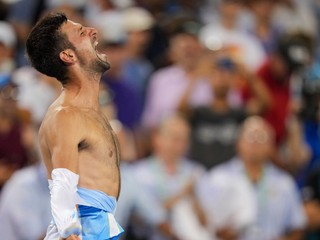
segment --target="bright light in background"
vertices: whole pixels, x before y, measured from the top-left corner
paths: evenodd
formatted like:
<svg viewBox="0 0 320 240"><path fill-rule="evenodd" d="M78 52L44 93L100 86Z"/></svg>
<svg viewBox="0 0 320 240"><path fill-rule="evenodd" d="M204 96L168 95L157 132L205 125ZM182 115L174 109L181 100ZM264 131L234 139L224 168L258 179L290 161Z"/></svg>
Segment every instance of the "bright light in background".
<svg viewBox="0 0 320 240"><path fill-rule="evenodd" d="M204 41L204 46L210 50L215 51L222 49L223 45L222 41L221 39L217 37L212 36L207 38Z"/></svg>

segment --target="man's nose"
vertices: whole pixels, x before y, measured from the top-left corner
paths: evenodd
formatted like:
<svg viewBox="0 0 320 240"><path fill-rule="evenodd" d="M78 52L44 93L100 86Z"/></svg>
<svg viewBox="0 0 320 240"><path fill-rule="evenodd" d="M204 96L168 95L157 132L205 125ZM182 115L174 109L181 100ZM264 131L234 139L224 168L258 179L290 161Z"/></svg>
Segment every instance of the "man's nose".
<svg viewBox="0 0 320 240"><path fill-rule="evenodd" d="M97 31L95 28L88 28L89 36L96 36L98 32Z"/></svg>

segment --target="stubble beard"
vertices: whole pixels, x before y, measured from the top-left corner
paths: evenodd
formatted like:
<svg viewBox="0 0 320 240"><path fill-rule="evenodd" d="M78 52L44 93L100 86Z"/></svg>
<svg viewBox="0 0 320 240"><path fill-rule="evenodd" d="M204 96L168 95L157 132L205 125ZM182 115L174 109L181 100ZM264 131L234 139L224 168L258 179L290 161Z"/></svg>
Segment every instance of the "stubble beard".
<svg viewBox="0 0 320 240"><path fill-rule="evenodd" d="M94 72L98 74L102 74L101 75L105 72L111 68L109 67L111 67L109 62L101 60L102 59L98 58L93 60L89 63L89 69Z"/></svg>
<svg viewBox="0 0 320 240"><path fill-rule="evenodd" d="M97 57L91 60L86 60L81 53L77 52L77 56L79 60L80 64L85 70L91 74L97 75L101 75L100 76L105 72L111 68L110 63L107 61L100 59L98 55L95 56Z"/></svg>

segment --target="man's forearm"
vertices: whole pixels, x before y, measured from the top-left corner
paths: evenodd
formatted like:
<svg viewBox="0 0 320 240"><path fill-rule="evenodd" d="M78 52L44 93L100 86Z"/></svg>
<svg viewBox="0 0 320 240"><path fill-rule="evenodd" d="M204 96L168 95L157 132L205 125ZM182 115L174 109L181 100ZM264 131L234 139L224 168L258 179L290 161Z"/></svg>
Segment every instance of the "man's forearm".
<svg viewBox="0 0 320 240"><path fill-rule="evenodd" d="M51 209L53 218L56 226L62 239L65 239L72 235L77 235L77 236L81 234L81 226L76 205L77 183L78 185L79 176L67 169L62 168L52 170L52 182L50 187L51 201Z"/></svg>

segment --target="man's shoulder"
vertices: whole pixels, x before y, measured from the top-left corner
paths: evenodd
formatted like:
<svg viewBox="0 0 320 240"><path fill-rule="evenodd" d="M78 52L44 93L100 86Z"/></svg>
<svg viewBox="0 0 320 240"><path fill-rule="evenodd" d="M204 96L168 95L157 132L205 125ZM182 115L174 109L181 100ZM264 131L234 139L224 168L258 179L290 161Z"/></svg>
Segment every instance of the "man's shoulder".
<svg viewBox="0 0 320 240"><path fill-rule="evenodd" d="M68 105L51 105L46 114L44 119L43 124L49 123L51 124L56 122L60 123L61 122L65 122L67 123L71 121L71 122L76 123L80 116L80 119L83 115L83 111L81 111L81 109L74 106Z"/></svg>
<svg viewBox="0 0 320 240"><path fill-rule="evenodd" d="M269 180L275 183L278 187L282 187L287 188L287 187L291 188L295 186L295 183L293 178L290 174L274 165L271 163L269 163L266 168L265 173Z"/></svg>
<svg viewBox="0 0 320 240"><path fill-rule="evenodd" d="M220 174L233 175L237 174L241 175L242 168L243 168L241 160L235 157L225 162L221 163L218 165L209 170L209 175L214 175L218 173Z"/></svg>
<svg viewBox="0 0 320 240"><path fill-rule="evenodd" d="M48 110L43 120L39 130L39 135L40 137L45 135L49 132L50 133L57 133L61 131L67 131L69 132L73 130L77 132L80 132L82 123L83 115L82 111L80 109L73 106L51 106Z"/></svg>

